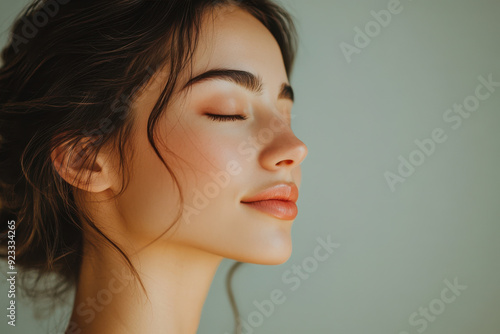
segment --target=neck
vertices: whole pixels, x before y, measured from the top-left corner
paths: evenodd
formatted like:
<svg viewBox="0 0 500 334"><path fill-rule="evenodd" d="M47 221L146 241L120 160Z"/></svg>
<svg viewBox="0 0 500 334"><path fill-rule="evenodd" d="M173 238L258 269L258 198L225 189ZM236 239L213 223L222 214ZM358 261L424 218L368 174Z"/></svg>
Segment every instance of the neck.
<svg viewBox="0 0 500 334"><path fill-rule="evenodd" d="M76 292L74 308L66 334L108 333L166 333L195 334L198 327L202 309L212 281L222 257L193 248L175 244L166 245L157 242L130 258L136 268L146 291L147 297L141 286L128 268L123 258L119 257L115 251L107 247L98 253L90 251L85 253Z"/></svg>

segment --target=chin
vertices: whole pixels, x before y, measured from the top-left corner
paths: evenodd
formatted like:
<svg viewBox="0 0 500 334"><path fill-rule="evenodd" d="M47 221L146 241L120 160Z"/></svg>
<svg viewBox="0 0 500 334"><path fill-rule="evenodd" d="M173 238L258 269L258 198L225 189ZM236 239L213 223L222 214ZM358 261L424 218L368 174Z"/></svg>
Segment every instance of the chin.
<svg viewBox="0 0 500 334"><path fill-rule="evenodd" d="M264 244L262 242L257 245L257 244L249 251L247 250L243 251L240 256L231 256L232 259L242 262L249 263L265 265L277 265L285 263L290 258L292 251L292 247L291 238L287 237L289 238L283 239L279 238L268 242Z"/></svg>

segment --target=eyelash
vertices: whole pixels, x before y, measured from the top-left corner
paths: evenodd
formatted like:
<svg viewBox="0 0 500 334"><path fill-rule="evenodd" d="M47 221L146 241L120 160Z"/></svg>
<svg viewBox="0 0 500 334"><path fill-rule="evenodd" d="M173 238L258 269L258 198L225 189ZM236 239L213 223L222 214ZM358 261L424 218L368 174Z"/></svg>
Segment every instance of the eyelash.
<svg viewBox="0 0 500 334"><path fill-rule="evenodd" d="M215 121L222 122L240 120L246 120L247 118L246 116L238 115L222 115L210 114L206 114L209 118Z"/></svg>

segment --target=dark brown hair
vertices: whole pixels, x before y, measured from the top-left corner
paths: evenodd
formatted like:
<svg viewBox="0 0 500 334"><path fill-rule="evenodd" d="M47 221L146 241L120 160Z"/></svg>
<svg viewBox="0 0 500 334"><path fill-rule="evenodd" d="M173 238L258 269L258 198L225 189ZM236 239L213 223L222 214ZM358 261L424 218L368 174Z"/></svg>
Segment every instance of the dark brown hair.
<svg viewBox="0 0 500 334"><path fill-rule="evenodd" d="M189 68L200 28L202 14L219 6L234 5L247 11L265 25L279 44L287 73L291 72L296 50L295 28L288 13L269 0L167 0L159 1L125 0L76 1L63 0L35 0L17 17L11 29L8 43L2 51L2 66L0 70L0 244L2 257L7 258L8 221L15 219L16 265L27 271L34 270L40 277L53 272L60 278L49 293L54 296L74 286L78 279L83 246L82 227L87 224L121 254L132 271L137 274L127 256L113 240L106 236L76 204L72 186L61 178L54 168L50 156L55 147L64 144L71 149L81 147L85 141L91 140L81 158L83 164L93 165L98 152L106 145L112 145L120 158L120 171L123 176L123 192L128 181L127 162L134 156L127 139L132 130L133 120L131 105L137 92L151 80L151 75L165 66L169 72L164 88L148 119L148 140L178 186L177 180L159 153L153 138L153 131L172 94L178 75Z"/></svg>

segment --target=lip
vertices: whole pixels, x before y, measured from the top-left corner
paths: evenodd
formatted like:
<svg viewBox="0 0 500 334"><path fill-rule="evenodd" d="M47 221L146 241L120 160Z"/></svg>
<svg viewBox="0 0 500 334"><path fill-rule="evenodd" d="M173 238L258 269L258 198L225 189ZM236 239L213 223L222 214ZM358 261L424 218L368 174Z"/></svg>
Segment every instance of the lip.
<svg viewBox="0 0 500 334"><path fill-rule="evenodd" d="M282 183L275 185L268 188L254 196L241 200L241 203L282 220L292 220L298 215L298 209L296 205L296 202L298 198L298 189L294 183Z"/></svg>

